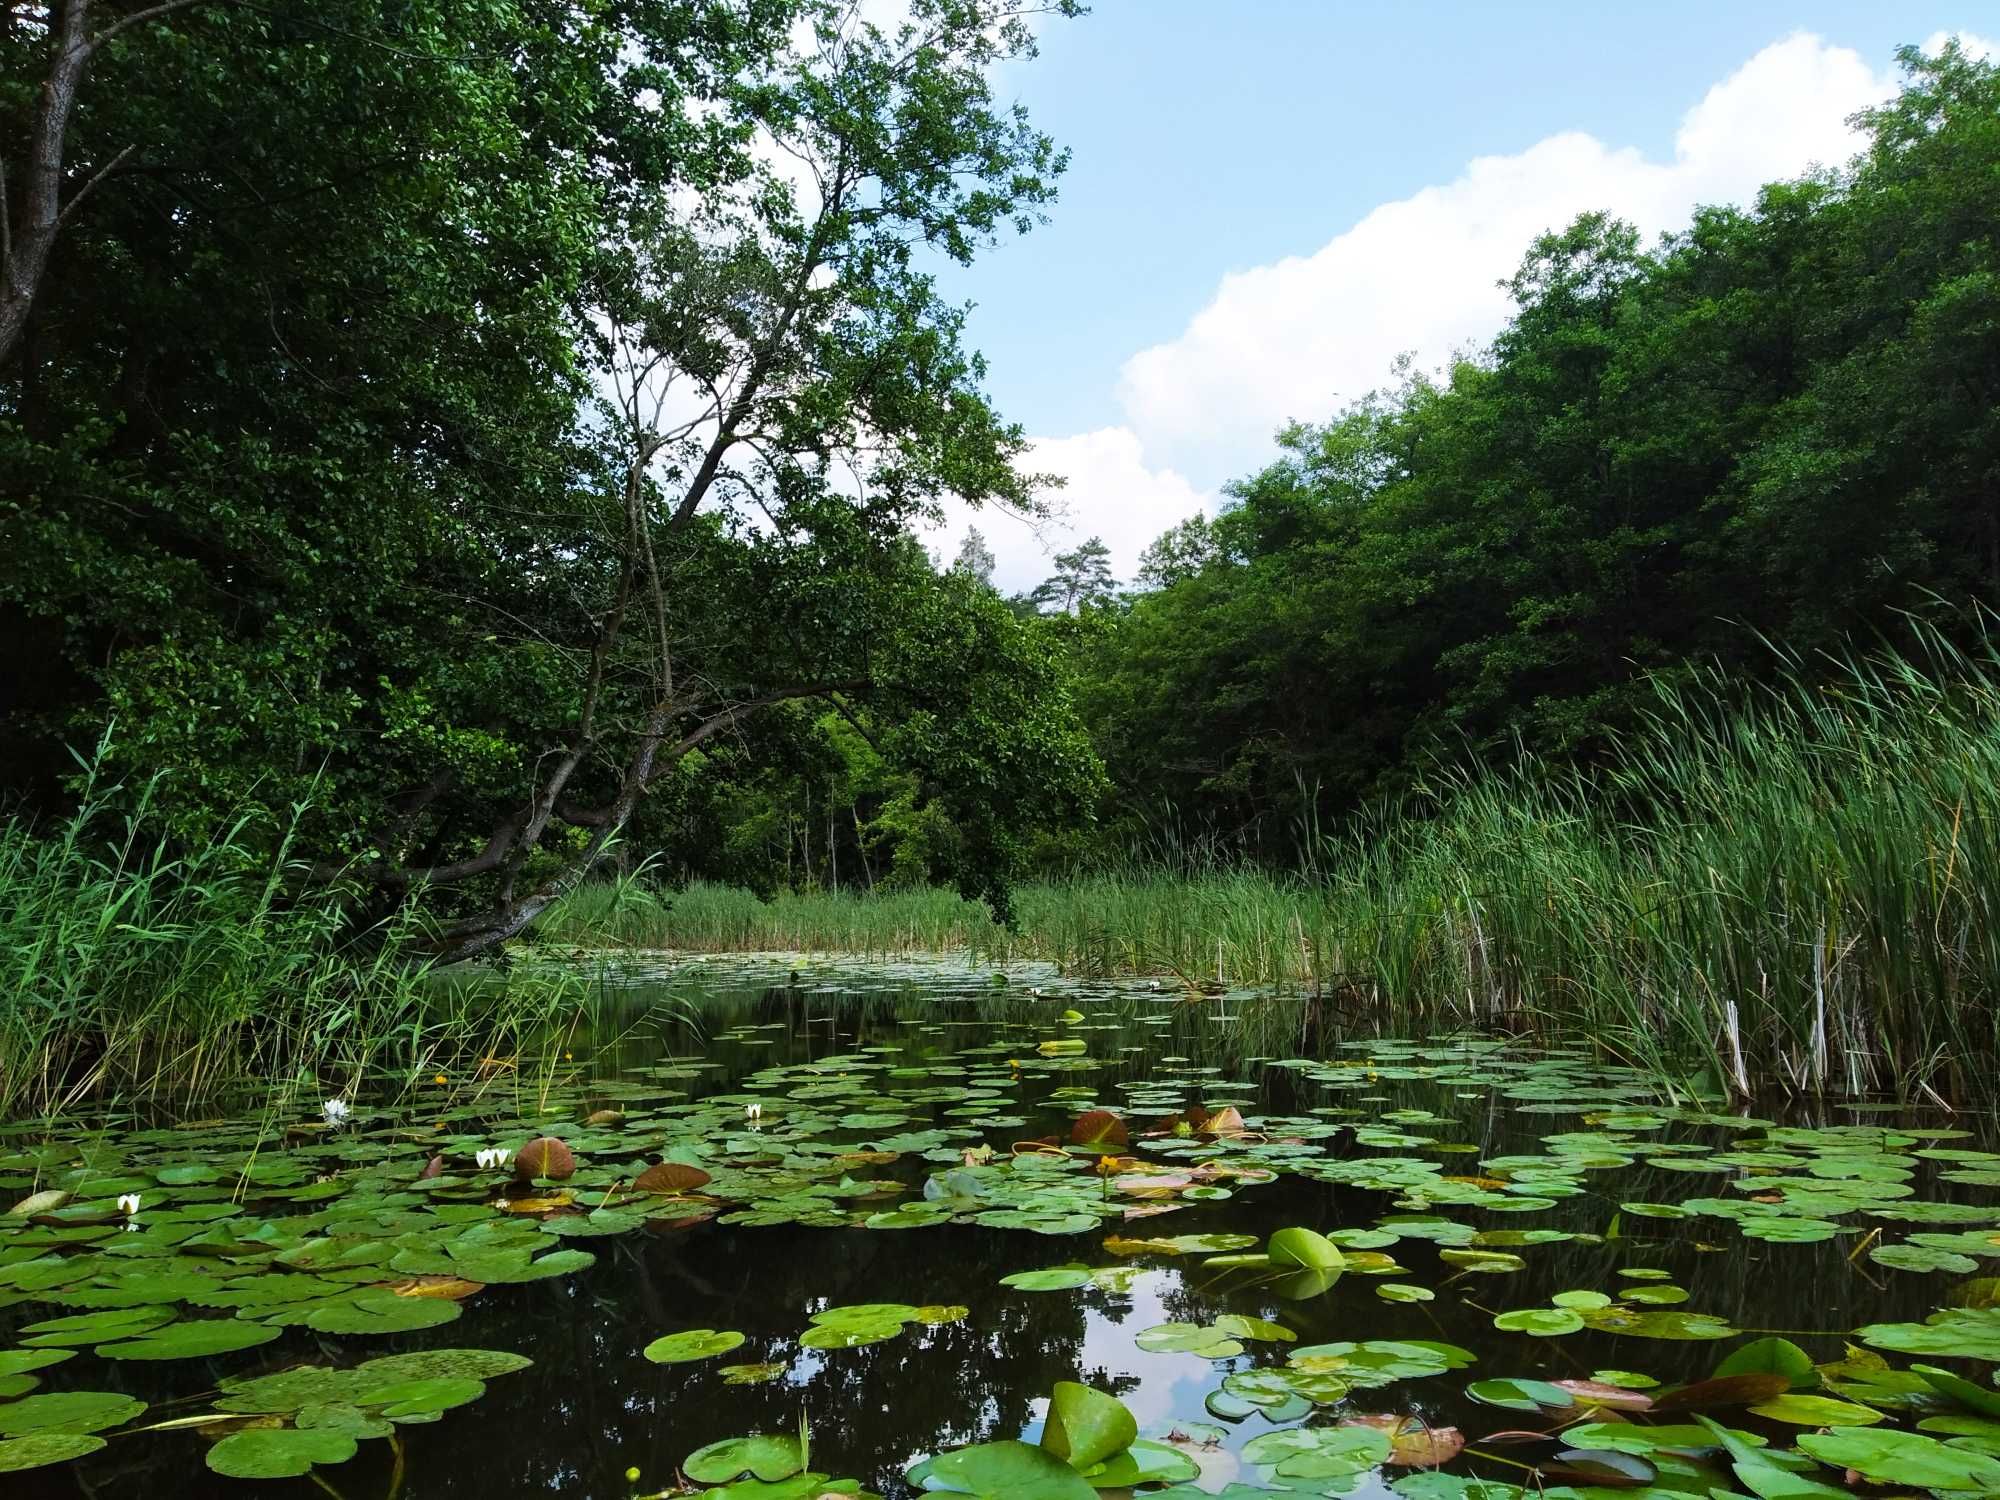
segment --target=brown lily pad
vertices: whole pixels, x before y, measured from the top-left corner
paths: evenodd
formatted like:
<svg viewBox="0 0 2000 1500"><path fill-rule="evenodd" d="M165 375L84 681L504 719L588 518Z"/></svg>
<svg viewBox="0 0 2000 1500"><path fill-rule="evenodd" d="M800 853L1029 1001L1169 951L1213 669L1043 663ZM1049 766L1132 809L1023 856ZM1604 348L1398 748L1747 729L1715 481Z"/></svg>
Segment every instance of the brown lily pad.
<svg viewBox="0 0 2000 1500"><path fill-rule="evenodd" d="M417 1275L386 1285L386 1289L397 1296L404 1297L461 1301L483 1290L486 1284L457 1277L441 1275Z"/></svg>
<svg viewBox="0 0 2000 1500"><path fill-rule="evenodd" d="M552 1135L532 1139L520 1148L515 1157L516 1175L523 1179L563 1180L572 1175L576 1165L574 1155L566 1144Z"/></svg>
<svg viewBox="0 0 2000 1500"><path fill-rule="evenodd" d="M1368 1427L1382 1432L1390 1438L1391 1450L1385 1462L1392 1466L1416 1468L1438 1468L1456 1458L1466 1445L1465 1435L1457 1427L1429 1425L1417 1418L1406 1415L1380 1414L1346 1418L1341 1425L1351 1427Z"/></svg>
<svg viewBox="0 0 2000 1500"><path fill-rule="evenodd" d="M1792 1385L1788 1376L1775 1372L1752 1372L1700 1381L1655 1396L1651 1409L1657 1412L1696 1410L1722 1406L1753 1404L1788 1391Z"/></svg>
<svg viewBox="0 0 2000 1500"><path fill-rule="evenodd" d="M699 1168L676 1162L664 1162L648 1168L635 1178L633 1185L639 1191L653 1193L682 1193L696 1190L711 1182L711 1175Z"/></svg>
<svg viewBox="0 0 2000 1500"><path fill-rule="evenodd" d="M1653 1397L1645 1393L1603 1382L1583 1379L1565 1379L1550 1382L1573 1395L1579 1405L1591 1406L1628 1412L1644 1412L1654 1407Z"/></svg>

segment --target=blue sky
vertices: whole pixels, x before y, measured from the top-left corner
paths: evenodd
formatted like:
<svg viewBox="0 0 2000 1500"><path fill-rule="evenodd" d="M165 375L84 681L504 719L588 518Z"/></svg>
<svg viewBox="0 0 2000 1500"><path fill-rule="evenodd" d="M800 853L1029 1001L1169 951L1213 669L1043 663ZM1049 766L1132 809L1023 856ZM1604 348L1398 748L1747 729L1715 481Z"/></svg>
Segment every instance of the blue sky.
<svg viewBox="0 0 2000 1500"><path fill-rule="evenodd" d="M1036 534L1001 515L976 520L1002 557L1001 583L1017 587L1042 576L1047 552L1101 531L1127 574L1143 541L1270 456L1269 432L1287 416L1321 418L1381 380L1399 349L1429 364L1489 336L1506 310L1491 289L1534 233L1589 205L1615 208L1654 233L1683 221L1692 202L1745 198L1758 182L1847 154L1843 116L1888 90L1895 46L1952 31L2000 36L2000 4L1761 3L1697 0L1663 8L1625 4L1343 3L1339 0L1099 0L1085 19L1045 24L1040 58L1006 70L1000 84L1074 155L1050 224L1002 243L944 281L951 295L976 303L969 333L993 364L989 385L1002 410L1038 438L1037 463L1069 474L1068 521ZM949 552L966 521L960 516L941 540Z"/></svg>

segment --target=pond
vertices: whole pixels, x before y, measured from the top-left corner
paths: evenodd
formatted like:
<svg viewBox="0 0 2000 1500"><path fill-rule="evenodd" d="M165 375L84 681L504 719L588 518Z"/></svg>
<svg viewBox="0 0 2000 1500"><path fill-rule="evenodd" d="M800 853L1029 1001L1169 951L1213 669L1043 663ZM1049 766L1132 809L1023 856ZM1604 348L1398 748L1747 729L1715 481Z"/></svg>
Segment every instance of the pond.
<svg viewBox="0 0 2000 1500"><path fill-rule="evenodd" d="M1499 1036L1374 1039L1243 996L934 964L658 959L619 968L616 1000L550 1050L379 1096L260 1104L235 1119L7 1127L1 1146L0 1250L0 1488L9 1496L645 1496L701 1488L722 1500L940 1491L1014 1497L1326 1495L1437 1500L1606 1495L1843 1496L1886 1482L1902 1493L2000 1494L2000 1158L1985 1122L1859 1105L1807 1114L1680 1098L1590 1053Z"/></svg>

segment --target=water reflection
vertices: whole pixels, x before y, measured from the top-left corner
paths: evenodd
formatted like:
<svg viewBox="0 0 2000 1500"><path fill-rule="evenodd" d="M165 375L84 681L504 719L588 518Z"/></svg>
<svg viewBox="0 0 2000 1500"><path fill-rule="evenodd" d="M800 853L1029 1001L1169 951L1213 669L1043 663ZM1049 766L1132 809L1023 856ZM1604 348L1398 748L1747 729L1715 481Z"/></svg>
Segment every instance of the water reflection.
<svg viewBox="0 0 2000 1500"><path fill-rule="evenodd" d="M1221 1276L1193 1262L1154 1262L1125 1289L1031 1294L999 1285L1007 1273L1070 1263L1109 1264L1099 1233L1052 1237L964 1225L896 1231L719 1225L592 1240L597 1266L561 1280L488 1289L448 1328L368 1344L295 1334L258 1352L268 1368L413 1347L490 1346L531 1355L533 1368L493 1381L485 1399L381 1443L321 1477L338 1496L433 1500L538 1493L615 1498L667 1488L690 1451L724 1437L811 1427L813 1467L903 1497L905 1465L939 1449L1033 1433L1054 1382L1077 1379L1121 1396L1150 1436L1213 1421L1203 1402L1227 1371L1284 1363L1284 1345L1256 1344L1230 1362L1139 1350L1135 1335L1161 1321L1207 1323L1226 1311L1273 1320L1295 1331L1298 1340L1442 1339L1479 1352L1478 1377L1586 1375L1601 1367L1640 1368L1666 1381L1707 1372L1714 1348L1585 1333L1552 1341L1494 1332L1494 1312L1540 1304L1562 1288L1606 1288L1631 1266L1660 1268L1691 1294L1686 1306L1750 1329L1784 1330L1819 1358L1837 1357L1845 1330L1864 1320L1922 1317L1938 1300L1938 1282L1850 1262L1845 1244L1758 1244L1712 1222L1633 1218L1619 1204L1688 1197L1688 1175L1640 1164L1590 1176L1590 1189L1531 1216L1465 1211L1453 1216L1486 1228L1548 1227L1619 1238L1534 1246L1518 1276L1462 1275L1422 1239L1396 1243L1394 1280L1439 1289L1435 1302L1387 1303L1370 1277L1348 1274L1325 1296L1289 1303L1249 1278ZM1060 1004L964 979L949 988L904 975L873 984L710 980L702 989L703 1033L660 1021L644 1004L661 982L687 994L687 981L640 972L597 1036L576 1043L601 1080L644 1079L691 1096L732 1092L757 1070L878 1046L903 1065L944 1065L960 1047L1003 1041L1030 1052L1058 1009L1094 996L1067 990ZM1390 1080L1365 1094L1335 1091L1256 1061L1261 1050L1288 1056L1300 1039L1260 1031L1254 1011L1223 1027L1170 998L1105 985L1092 1010L1089 1062L1031 1076L1021 1092L1028 1125L989 1133L992 1146L1064 1126L1077 1106L1052 1094L1079 1085L1108 1099L1173 1059L1181 1095L1224 1092L1249 1113L1429 1111L1426 1134L1473 1149L1448 1158L1475 1172L1481 1159L1542 1151L1545 1134L1575 1127L1569 1116L1506 1109L1495 1092ZM226 1487L199 1465L199 1439L178 1433L123 1437L88 1462L14 1477L9 1496L210 1495ZM1369 1225L1391 1208L1389 1196L1290 1177L1140 1224L1131 1233L1270 1232L1293 1223L1325 1231ZM967 1318L857 1349L817 1352L796 1345L814 1311L873 1301L966 1305ZM217 1378L253 1367L244 1356L144 1368L83 1357L61 1384L129 1391L155 1403L154 1421L191 1409ZM1466 1402L1456 1376L1355 1393L1352 1410L1408 1413L1475 1434L1512 1424ZM741 1330L746 1343L724 1360L655 1366L639 1353L652 1337L694 1327ZM1265 1425L1253 1416L1203 1459L1210 1488L1239 1473L1234 1449ZM728 1385L722 1365L782 1361L785 1376L770 1384ZM225 1486L243 1497L323 1494L303 1480ZM1366 1152L1345 1136L1325 1144L1336 1157ZM29 1313L0 1310L0 1334Z"/></svg>

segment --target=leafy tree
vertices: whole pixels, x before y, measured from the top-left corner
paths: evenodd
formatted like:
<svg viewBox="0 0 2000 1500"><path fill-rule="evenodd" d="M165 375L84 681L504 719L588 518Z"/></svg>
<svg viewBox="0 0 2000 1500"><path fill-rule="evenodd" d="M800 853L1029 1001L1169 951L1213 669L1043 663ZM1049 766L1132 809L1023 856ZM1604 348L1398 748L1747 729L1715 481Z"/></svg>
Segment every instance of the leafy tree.
<svg viewBox="0 0 2000 1500"><path fill-rule="evenodd" d="M1290 849L1295 831L1400 785L1434 756L1602 755L1652 699L1645 677L1715 663L1744 678L1907 629L1908 611L2000 601L2000 280L1989 227L2000 213L2000 70L1951 46L1935 58L1904 50L1905 88L1864 120L1870 144L1849 168L1767 188L1751 209L1702 209L1688 229L1647 249L1630 228L1596 213L1536 240L1510 284L1517 311L1488 351L1433 380L1413 375L1324 425L1284 432L1277 462L1237 484L1213 524L1179 528L1154 546L1129 616L1088 645L1079 696L1131 821L1165 808L1274 854Z"/></svg>
<svg viewBox="0 0 2000 1500"><path fill-rule="evenodd" d="M1208 516L1197 514L1177 524L1151 542L1141 553L1137 582L1142 589L1162 589L1192 577L1216 557L1216 532Z"/></svg>
<svg viewBox="0 0 2000 1500"><path fill-rule="evenodd" d="M997 561L981 532L975 527L969 527L952 566L955 570L966 574L983 584L991 586Z"/></svg>
<svg viewBox="0 0 2000 1500"><path fill-rule="evenodd" d="M1104 607L1114 601L1117 584L1110 565L1110 551L1101 538L1093 536L1075 549L1055 556L1056 572L1027 595L1027 602L1039 611L1075 615L1088 609Z"/></svg>
<svg viewBox="0 0 2000 1500"><path fill-rule="evenodd" d="M0 745L17 791L53 800L67 738L111 718L126 765L170 765L186 828L247 799L312 805L306 830L326 877L361 878L386 902L428 892L453 953L503 942L605 853L684 757L745 735L759 713L810 701L864 726L958 829L953 875L1001 903L1022 828L1044 809L1081 811L1097 776L1054 659L991 595L931 570L908 531L946 493L1034 508L1038 481L1017 469L1023 441L980 391L981 368L925 269L939 254L963 260L1004 226L1028 227L1052 197L1063 154L989 94L989 68L1032 49L1023 17L1007 4L922 0L888 33L824 0L506 0L486 6L332 0L309 15L192 5L100 48L69 124L68 160L116 164L75 207L0 383L0 619L25 648L0 666ZM0 32L0 127L25 140L47 57L47 28Z"/></svg>

